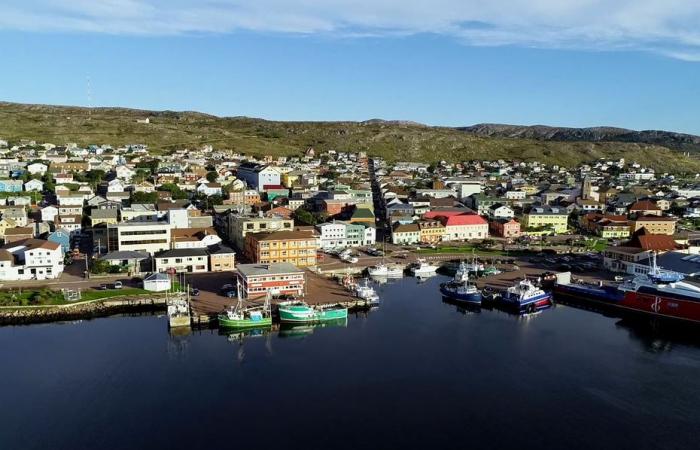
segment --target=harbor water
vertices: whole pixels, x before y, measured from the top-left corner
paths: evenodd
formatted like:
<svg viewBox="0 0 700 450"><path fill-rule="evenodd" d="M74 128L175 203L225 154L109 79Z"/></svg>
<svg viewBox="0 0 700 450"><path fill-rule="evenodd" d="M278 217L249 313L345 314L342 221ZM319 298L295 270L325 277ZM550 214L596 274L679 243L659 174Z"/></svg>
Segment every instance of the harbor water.
<svg viewBox="0 0 700 450"><path fill-rule="evenodd" d="M347 449L503 448L574 449L609 448L658 449L697 449L700 420L700 328L679 330L674 324L652 322L646 319L621 318L559 304L532 316L520 317L496 310L467 311L443 302L438 290L445 277L437 276L420 283L412 277L380 285L381 308L319 327L295 326L272 332L258 331L228 335L217 330L194 331L190 335L171 336L165 315L121 316L78 322L0 328L2 395L0 403L0 449L97 449L262 448Z"/></svg>

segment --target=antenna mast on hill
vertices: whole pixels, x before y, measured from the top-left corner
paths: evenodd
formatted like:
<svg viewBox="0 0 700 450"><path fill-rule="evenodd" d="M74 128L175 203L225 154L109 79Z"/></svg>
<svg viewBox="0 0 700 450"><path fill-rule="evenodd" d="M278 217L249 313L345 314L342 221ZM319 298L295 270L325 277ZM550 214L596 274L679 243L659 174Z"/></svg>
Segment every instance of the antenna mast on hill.
<svg viewBox="0 0 700 450"><path fill-rule="evenodd" d="M93 107L92 100L92 96L91 79L89 75L87 77L87 83L86 87L87 91L88 109L88 120L90 121L91 119L92 107Z"/></svg>

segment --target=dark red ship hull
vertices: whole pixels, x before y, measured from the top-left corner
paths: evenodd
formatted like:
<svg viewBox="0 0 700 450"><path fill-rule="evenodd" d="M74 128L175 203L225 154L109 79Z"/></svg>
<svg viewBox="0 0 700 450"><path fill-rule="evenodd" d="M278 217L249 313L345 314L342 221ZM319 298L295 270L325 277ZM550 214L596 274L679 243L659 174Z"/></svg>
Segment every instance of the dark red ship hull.
<svg viewBox="0 0 700 450"><path fill-rule="evenodd" d="M616 303L619 307L653 315L698 322L700 322L700 301L665 296L660 293L656 295L652 293L646 293L627 291L622 300Z"/></svg>

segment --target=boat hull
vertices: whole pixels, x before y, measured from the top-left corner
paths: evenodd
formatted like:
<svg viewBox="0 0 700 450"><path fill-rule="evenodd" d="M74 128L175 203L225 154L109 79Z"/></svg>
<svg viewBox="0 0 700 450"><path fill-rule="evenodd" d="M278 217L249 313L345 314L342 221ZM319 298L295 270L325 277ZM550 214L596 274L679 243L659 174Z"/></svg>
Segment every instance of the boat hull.
<svg viewBox="0 0 700 450"><path fill-rule="evenodd" d="M625 293L623 300L618 303L619 307L651 315L691 321L696 322L700 322L700 302L680 298L666 297L661 294L656 294L658 295L629 291Z"/></svg>
<svg viewBox="0 0 700 450"><path fill-rule="evenodd" d="M347 308L330 308L321 310L317 310L309 307L284 307L280 306L279 311L280 321L287 323L310 323L346 319L348 315L348 311Z"/></svg>
<svg viewBox="0 0 700 450"><path fill-rule="evenodd" d="M454 290L445 285L440 286L440 291L443 297L450 299L454 302L475 305L480 305L482 301L482 296L481 292L467 293L461 293Z"/></svg>
<svg viewBox="0 0 700 450"><path fill-rule="evenodd" d="M272 317L267 317L260 319L262 320L242 319L238 320L234 319L230 319L222 315L218 316L218 323L220 327L225 328L255 328L270 327L272 324Z"/></svg>
<svg viewBox="0 0 700 450"><path fill-rule="evenodd" d="M526 313L534 312L548 308L552 306L552 293L544 293L527 299L512 298L507 295L500 296L500 301L504 307L512 309L521 314Z"/></svg>
<svg viewBox="0 0 700 450"><path fill-rule="evenodd" d="M565 285L556 285L554 289L555 295L569 297L584 302L592 302L646 315L669 318L693 322L700 322L700 302L695 300L687 299L680 296L675 297L666 295L660 292L639 292L629 291L623 292L614 287L597 289L591 288L586 289L575 285Z"/></svg>

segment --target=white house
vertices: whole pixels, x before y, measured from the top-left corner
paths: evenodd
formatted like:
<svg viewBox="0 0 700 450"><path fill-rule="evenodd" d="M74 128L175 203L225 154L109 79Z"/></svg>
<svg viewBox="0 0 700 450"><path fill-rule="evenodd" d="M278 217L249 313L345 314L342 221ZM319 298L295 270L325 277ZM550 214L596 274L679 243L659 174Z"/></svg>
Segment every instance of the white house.
<svg viewBox="0 0 700 450"><path fill-rule="evenodd" d="M130 182L134 176L136 172L132 169L127 166L123 165L121 165L116 167L115 171L116 175L117 178L127 182Z"/></svg>
<svg viewBox="0 0 700 450"><path fill-rule="evenodd" d="M326 223L318 224L316 227L320 234L319 240L320 246L324 250L342 247L346 247L346 227L344 223L328 222Z"/></svg>
<svg viewBox="0 0 700 450"><path fill-rule="evenodd" d="M109 180L107 187L107 191L108 193L113 192L111 193L120 192L125 192L125 188L123 182L119 179L114 179L110 181Z"/></svg>
<svg viewBox="0 0 700 450"><path fill-rule="evenodd" d="M38 174L44 176L48 169L48 167L46 164L35 162L36 163L28 164L27 169L28 173L33 174L31 175Z"/></svg>
<svg viewBox="0 0 700 450"><path fill-rule="evenodd" d="M204 194L208 196L215 195L222 195L222 189L221 184L217 183L209 182L207 183L203 183L196 187L196 192Z"/></svg>
<svg viewBox="0 0 700 450"><path fill-rule="evenodd" d="M10 243L0 248L0 280L6 281L25 280L38 280L58 278L63 271L63 252L60 243L37 239L28 239Z"/></svg>
<svg viewBox="0 0 700 450"><path fill-rule="evenodd" d="M214 245L220 244L222 240L213 228L206 228L202 229L194 228L175 228L171 230L171 240L175 249L202 248L207 248Z"/></svg>
<svg viewBox="0 0 700 450"><path fill-rule="evenodd" d="M488 214L490 218L495 219L509 219L513 218L515 214L512 208L506 205L500 204L494 204L488 208Z"/></svg>
<svg viewBox="0 0 700 450"><path fill-rule="evenodd" d="M32 192L30 191L39 192L43 191L43 182L39 180L35 179L32 179L25 183L24 186L25 191Z"/></svg>
<svg viewBox="0 0 700 450"><path fill-rule="evenodd" d="M76 233L80 232L82 227L81 222L82 217L79 215L59 215L55 220L56 228L61 228L68 232L72 235Z"/></svg>
<svg viewBox="0 0 700 450"><path fill-rule="evenodd" d="M64 205L73 206L82 206L85 200L85 196L81 193L75 192L62 192L60 193L56 192L56 194L59 205L64 206Z"/></svg>
<svg viewBox="0 0 700 450"><path fill-rule="evenodd" d="M527 196L527 192L523 190L507 190L505 194L505 198L509 200L524 200Z"/></svg>
<svg viewBox="0 0 700 450"><path fill-rule="evenodd" d="M59 209L55 206L51 205L48 205L48 206L41 208L41 216L42 222L52 222L56 219L55 218L59 213Z"/></svg>

